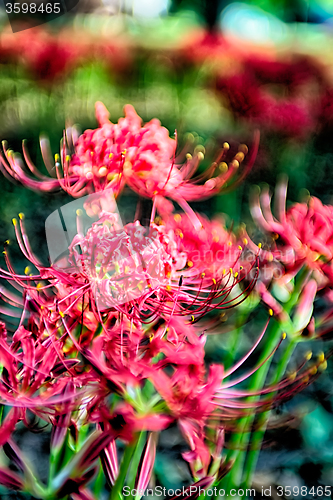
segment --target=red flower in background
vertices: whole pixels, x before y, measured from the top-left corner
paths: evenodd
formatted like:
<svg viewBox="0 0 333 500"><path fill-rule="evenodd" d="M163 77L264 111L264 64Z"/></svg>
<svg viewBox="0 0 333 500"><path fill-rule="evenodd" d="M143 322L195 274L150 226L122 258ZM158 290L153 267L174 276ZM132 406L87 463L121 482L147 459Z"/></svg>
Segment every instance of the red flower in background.
<svg viewBox="0 0 333 500"><path fill-rule="evenodd" d="M61 36L54 36L43 28L37 27L13 34L6 32L2 33L0 39L0 51L3 57L9 61L17 60L25 65L33 77L42 81L47 81L51 82L55 80L66 76L71 69L78 64L83 55L86 55L86 47L77 39L75 45L65 33Z"/></svg>
<svg viewBox="0 0 333 500"><path fill-rule="evenodd" d="M269 252L262 251L262 257L271 261L275 259L283 264L287 274L291 277L295 275L304 264L312 270L320 288L332 284L333 272L333 205L323 205L321 201L314 197L310 197L308 203L299 203L292 205L287 211L285 206L286 200L286 182L279 184L276 193L276 217L271 213L270 203L271 197L267 188L263 190L261 196L253 196L251 207L252 216L257 225L266 233L271 234L276 242L275 247Z"/></svg>

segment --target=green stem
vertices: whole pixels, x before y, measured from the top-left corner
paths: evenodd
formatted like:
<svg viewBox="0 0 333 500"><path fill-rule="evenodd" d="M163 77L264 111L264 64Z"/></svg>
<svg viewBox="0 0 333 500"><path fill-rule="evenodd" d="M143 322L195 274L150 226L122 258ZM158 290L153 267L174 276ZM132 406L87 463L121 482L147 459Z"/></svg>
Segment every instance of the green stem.
<svg viewBox="0 0 333 500"><path fill-rule="evenodd" d="M250 439L251 434L250 429L255 417L255 411L240 420L238 424L238 432L234 434L231 440L231 445L234 448L229 455L229 459L236 460L229 475L226 477L227 487L240 486L243 467L245 459L246 450ZM271 353L275 347L281 335L279 322L274 322L268 332L266 333L268 340L262 353L262 359L267 358ZM267 374L271 364L271 358L253 375L249 390L255 392L259 390L263 387ZM253 403L260 400L260 396L256 396L248 399L248 401Z"/></svg>
<svg viewBox="0 0 333 500"><path fill-rule="evenodd" d="M141 457L144 447L146 440L146 432L140 432L137 442L136 448L133 457L129 471L128 485L130 488L130 490L134 490L135 482Z"/></svg>
<svg viewBox="0 0 333 500"><path fill-rule="evenodd" d="M224 363L224 367L226 371L227 370L232 366L235 361L235 359L240 342L241 334L243 331L243 325L245 322L245 318L243 322L243 315L241 315L241 319L237 322L235 330L233 332L232 338L232 342L230 342L230 345L228 351L226 355L226 359Z"/></svg>
<svg viewBox="0 0 333 500"><path fill-rule="evenodd" d="M243 484L250 485L253 477L261 448L262 443L267 426L270 414L269 410L260 416L257 430L253 432L251 439L251 447L247 455L244 470ZM289 344L285 351L283 356L279 363L272 383L277 384L282 379L296 345L295 338Z"/></svg>
<svg viewBox="0 0 333 500"><path fill-rule="evenodd" d="M122 461L120 467L119 474L115 483L111 491L110 500L118 500L122 498L121 491L124 485L126 477L131 461L133 455L135 451L137 444L137 437L133 443L127 446L124 453Z"/></svg>

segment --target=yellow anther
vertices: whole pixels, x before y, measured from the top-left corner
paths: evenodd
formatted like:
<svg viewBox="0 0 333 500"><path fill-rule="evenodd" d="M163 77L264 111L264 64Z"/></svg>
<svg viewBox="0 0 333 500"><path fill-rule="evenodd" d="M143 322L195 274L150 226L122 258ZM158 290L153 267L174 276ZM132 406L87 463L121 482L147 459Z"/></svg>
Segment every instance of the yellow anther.
<svg viewBox="0 0 333 500"><path fill-rule="evenodd" d="M233 271L233 270L230 266L229 270L232 275Z"/></svg>
<svg viewBox="0 0 333 500"><path fill-rule="evenodd" d="M297 374L295 370L294 372L290 373L288 377L291 381L294 381L296 377Z"/></svg>
<svg viewBox="0 0 333 500"><path fill-rule="evenodd" d="M243 242L246 246L248 243L248 242L247 238L245 238L244 237Z"/></svg>
<svg viewBox="0 0 333 500"><path fill-rule="evenodd" d="M106 167L104 166L101 167L101 169L100 167L98 172L100 177L106 176L108 172Z"/></svg>
<svg viewBox="0 0 333 500"><path fill-rule="evenodd" d="M110 153L109 155L109 159L112 159L113 157L113 153Z"/></svg>
<svg viewBox="0 0 333 500"><path fill-rule="evenodd" d="M36 290L40 290L43 286L42 283L38 283L36 287L38 289Z"/></svg>
<svg viewBox="0 0 333 500"><path fill-rule="evenodd" d="M262 243L258 243L258 248L261 249L262 247Z"/></svg>
<svg viewBox="0 0 333 500"><path fill-rule="evenodd" d="M237 278L238 276L238 272L235 272L234 277Z"/></svg>
<svg viewBox="0 0 333 500"><path fill-rule="evenodd" d="M176 223L180 223L182 219L180 214L175 214L174 217L174 219Z"/></svg>
<svg viewBox="0 0 333 500"><path fill-rule="evenodd" d="M213 284L216 285L216 282L215 278L212 278Z"/></svg>
<svg viewBox="0 0 333 500"><path fill-rule="evenodd" d="M286 335L285 331L282 335L282 339L285 340L287 335Z"/></svg>
<svg viewBox="0 0 333 500"><path fill-rule="evenodd" d="M170 285L167 285L166 287L166 291L171 291L172 289Z"/></svg>
<svg viewBox="0 0 333 500"><path fill-rule="evenodd" d="M239 162L235 159L229 164L236 169L240 168L239 167Z"/></svg>
<svg viewBox="0 0 333 500"><path fill-rule="evenodd" d="M24 272L27 276L30 272L30 268L31 267L27 266L24 271Z"/></svg>
<svg viewBox="0 0 333 500"><path fill-rule="evenodd" d="M243 270L243 266L240 266L240 270Z"/></svg>
<svg viewBox="0 0 333 500"><path fill-rule="evenodd" d="M205 154L205 147L202 145L197 145L194 150L194 153L197 154L201 152L203 154Z"/></svg>
<svg viewBox="0 0 333 500"><path fill-rule="evenodd" d="M223 269L222 274L225 275L226 273L226 269Z"/></svg>
<svg viewBox="0 0 333 500"><path fill-rule="evenodd" d="M272 253L269 253L268 257L268 261L271 262L272 262L274 258Z"/></svg>
<svg viewBox="0 0 333 500"><path fill-rule="evenodd" d="M60 316L63 318L65 317L65 314L61 311L59 311Z"/></svg>
<svg viewBox="0 0 333 500"><path fill-rule="evenodd" d="M192 314L191 319L191 321L194 322L195 320L195 318Z"/></svg>
<svg viewBox="0 0 333 500"><path fill-rule="evenodd" d="M68 155L66 155L66 162L69 162L70 160L70 156Z"/></svg>
<svg viewBox="0 0 333 500"><path fill-rule="evenodd" d="M202 273L201 276L201 278L204 278L205 277L205 273Z"/></svg>
<svg viewBox="0 0 333 500"><path fill-rule="evenodd" d="M151 333L149 336L149 341L151 342L152 341L154 337L154 333Z"/></svg>
<svg viewBox="0 0 333 500"><path fill-rule="evenodd" d="M311 375L315 375L317 372L317 368L318 367L314 366L309 370L309 372Z"/></svg>
<svg viewBox="0 0 333 500"><path fill-rule="evenodd" d="M127 151L125 148L121 153L123 155L125 155Z"/></svg>
<svg viewBox="0 0 333 500"><path fill-rule="evenodd" d="M18 219L14 218L12 220L13 225L16 226L17 224L17 220Z"/></svg>
<svg viewBox="0 0 333 500"><path fill-rule="evenodd" d="M24 213L19 213L19 217L22 221L25 217Z"/></svg>
<svg viewBox="0 0 333 500"><path fill-rule="evenodd" d="M77 209L76 211L76 215L80 217L81 216L83 215L83 211L81 209Z"/></svg>
<svg viewBox="0 0 333 500"><path fill-rule="evenodd" d="M322 352L318 354L318 361L319 363L323 363L325 360L325 356L323 352Z"/></svg>
<svg viewBox="0 0 333 500"><path fill-rule="evenodd" d="M272 316L273 316L274 313L272 309L270 308L268 311L269 315Z"/></svg>
<svg viewBox="0 0 333 500"><path fill-rule="evenodd" d="M204 155L200 150L197 155L198 160L201 161L204 159Z"/></svg>
<svg viewBox="0 0 333 500"><path fill-rule="evenodd" d="M318 369L321 373L321 371L325 371L327 368L327 361L325 360L324 362L319 365Z"/></svg>
<svg viewBox="0 0 333 500"><path fill-rule="evenodd" d="M228 171L228 166L226 162L221 162L218 167L220 171L224 173Z"/></svg>
<svg viewBox="0 0 333 500"><path fill-rule="evenodd" d="M230 246L232 246L232 242L230 241L228 242L228 246L232 247Z"/></svg>
<svg viewBox="0 0 333 500"><path fill-rule="evenodd" d="M245 156L243 152L238 152L235 156L235 160L239 162L242 162L244 160L244 156Z"/></svg>
<svg viewBox="0 0 333 500"><path fill-rule="evenodd" d="M312 357L313 353L310 351L308 351L305 355L306 360L310 360Z"/></svg>
<svg viewBox="0 0 333 500"><path fill-rule="evenodd" d="M248 148L245 144L241 144L238 149L240 152L244 153L245 156L248 152Z"/></svg>
<svg viewBox="0 0 333 500"><path fill-rule="evenodd" d="M192 155L189 153L186 154L186 158L188 161L192 160Z"/></svg>
<svg viewBox="0 0 333 500"><path fill-rule="evenodd" d="M188 261L187 263L188 267L193 267L193 262L192 261Z"/></svg>
<svg viewBox="0 0 333 500"><path fill-rule="evenodd" d="M55 154L55 163L58 163L60 160L60 155L59 154Z"/></svg>
<svg viewBox="0 0 333 500"><path fill-rule="evenodd" d="M230 149L230 146L228 142L224 142L223 145L223 149L228 150Z"/></svg>
<svg viewBox="0 0 333 500"><path fill-rule="evenodd" d="M9 245L10 244L10 240L8 238L5 242L6 245Z"/></svg>

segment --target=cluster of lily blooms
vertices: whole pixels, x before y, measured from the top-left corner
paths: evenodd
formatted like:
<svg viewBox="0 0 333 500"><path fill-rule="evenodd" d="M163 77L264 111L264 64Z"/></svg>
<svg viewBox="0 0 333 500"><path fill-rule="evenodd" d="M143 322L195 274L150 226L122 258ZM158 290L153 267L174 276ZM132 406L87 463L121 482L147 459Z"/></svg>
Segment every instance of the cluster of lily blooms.
<svg viewBox="0 0 333 500"><path fill-rule="evenodd" d="M0 325L0 399L3 409L0 431L0 444L16 470L0 466L0 483L7 487L29 493L36 498L68 498L90 500L95 498L88 486L101 464L113 498L118 499L125 480L138 490L146 490L152 475L158 434L176 422L189 449L182 456L189 464L194 481L204 488L221 479L232 466L223 452L226 431L233 431L238 418L272 408L308 384L327 364L322 354L314 363L303 363L292 377L286 377L257 391L246 390L246 382L272 357L286 336L284 332L267 357L245 371L243 364L264 341L269 321L280 321L291 335L324 336L330 330L331 312L316 324L312 313L314 300L319 289L331 302L333 274L333 209L314 198L286 209L286 183L281 183L276 192L276 217L271 213L269 192L265 191L251 202L253 218L265 236L266 245L256 245L243 228L238 234L227 228L222 219L210 220L192 209L188 202L204 199L239 183L254 161L258 142L257 137L249 154L244 144L233 155L228 143L224 143L214 163L203 172L199 168L204 158L203 147L178 157L176 141L156 118L144 125L132 106L125 106L125 117L113 124L103 103L96 103L97 128L79 135L73 127L64 134L60 154L53 158L46 138L40 142L49 177L37 171L23 144L24 160L4 145L0 168L5 176L32 189L43 192L63 190L76 199L84 198L83 208L72 213L77 228L64 257L45 266L31 249L22 213L13 222L17 240L28 266L25 273L16 273L10 257L10 245L6 245L0 277L8 282L1 290L1 314L18 317L15 329L7 330L4 321ZM224 369L223 362L206 365L205 342L210 332L218 332L221 315L226 309L236 308L251 295L259 296L271 314L249 351L231 367ZM14 433L20 422L30 425L31 413L52 427L49 485L45 486L15 443ZM128 186L139 198L136 220L123 226L114 202ZM289 316L272 290L272 282L291 294L294 279L302 270L303 279L297 303ZM119 442L126 444L122 462L118 464ZM90 227L84 227L85 216L91 219ZM131 477L131 463L138 468Z"/></svg>

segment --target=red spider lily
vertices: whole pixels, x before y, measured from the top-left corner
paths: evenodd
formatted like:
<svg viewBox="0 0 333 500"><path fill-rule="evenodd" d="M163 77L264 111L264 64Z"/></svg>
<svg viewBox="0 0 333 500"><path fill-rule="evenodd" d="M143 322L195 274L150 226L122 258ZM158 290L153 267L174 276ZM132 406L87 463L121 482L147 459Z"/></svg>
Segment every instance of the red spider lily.
<svg viewBox="0 0 333 500"><path fill-rule="evenodd" d="M234 272L243 275L247 274L253 266L254 262L253 259L248 261L244 260L243 247L238 243L236 235L226 229L223 219L217 219L210 221L205 217L201 215L197 215L201 227L197 230L194 229L192 221L187 214L175 214L167 217L165 222L161 219L159 221L165 234L169 237L170 242L168 247L174 259L180 256L185 259L187 268L192 268L209 275L215 277L231 268Z"/></svg>
<svg viewBox="0 0 333 500"><path fill-rule="evenodd" d="M297 57L281 60L274 55L248 55L248 48L247 53L239 57L240 68L235 73L234 68L220 74L217 82L218 90L227 97L233 112L243 119L248 120L265 130L273 130L289 136L304 137L314 128L315 124L320 122L320 112L318 112L318 101L322 100L324 104L324 97L327 92L327 86L323 69L306 57ZM313 90L309 94L308 89L310 85ZM278 94L272 90L279 88Z"/></svg>
<svg viewBox="0 0 333 500"><path fill-rule="evenodd" d="M91 336L102 321L101 312L108 311L124 315L136 321L142 320L148 322L161 316L183 315L195 322L209 311L233 307L248 296L253 287L257 274L242 291L238 286L256 264L255 258L246 270L240 265L242 248L232 243L236 240L230 233L226 244L227 233L219 223L213 223L213 239L208 237L209 222L195 216L202 229L196 236L194 228L190 229L188 218L182 216L180 225L173 220L158 226L152 223L147 231L137 222L120 229L114 214L102 211L99 218L84 236L80 229L80 215L78 215L78 232L69 247L69 256L67 264L55 265L47 268L42 266L31 250L24 226L24 216L20 214L19 225L14 218L14 226L18 242L24 255L40 272L32 276L20 276L15 273L5 250L5 255L8 271L2 270L0 275L26 292L24 303L8 291L3 290L3 298L11 305L28 309L31 315L43 320L45 327L54 328L59 320L63 322L66 330L80 324L89 330L85 335ZM184 226L185 238L181 238L180 226ZM196 251L199 251L199 262L194 264ZM193 252L193 243L196 239L198 248Z"/></svg>
<svg viewBox="0 0 333 500"><path fill-rule="evenodd" d="M67 387L71 380L75 381L74 387L81 387L88 379L73 372L73 367L79 360L71 360L67 364L63 350L63 341L54 337L41 335L36 341L35 334L20 326L14 334L10 343L3 335L0 341L0 356L2 367L2 371L0 379L0 399L2 403L12 407L1 427L0 438L3 443L7 441L17 422L22 419L26 421L25 409L29 409L35 414L47 420L57 422L59 416L68 412L72 402L76 408L79 396L73 390L68 392Z"/></svg>
<svg viewBox="0 0 333 500"><path fill-rule="evenodd" d="M125 118L120 118L116 125L108 120L109 114L104 105L98 101L96 105L96 115L99 126L96 130L87 130L79 137L74 129L69 129L64 137L61 155L63 177L60 172L59 158L57 156L55 164L50 154L48 145L45 139L40 143L46 166L51 173L55 167L58 179L51 179L39 173L31 161L24 145L23 152L30 173L26 172L24 165L19 156L15 155L4 146L5 156L1 155L1 168L4 174L33 189L44 191L51 191L61 187L74 197L106 189L112 189L116 197L121 191L126 183L136 192L143 196L155 199L157 205L160 207L165 196L177 201L183 207L188 207L186 201L197 200L214 195L234 176L245 156L247 148L238 152L228 166L224 160L230 145L225 144L217 159L206 172L191 180L204 155L201 151L192 156L188 155L185 163L181 166L177 164L176 153L176 140L169 137L169 131L160 125L159 120L153 119L142 127L140 118L131 105L125 105ZM255 145L244 176L253 163L258 145L258 137L256 137ZM213 177L216 170L219 174ZM70 156L71 149L75 153ZM204 184L199 185L203 180Z"/></svg>
<svg viewBox="0 0 333 500"><path fill-rule="evenodd" d="M284 279L285 283L298 272L304 264L313 274L320 289L332 282L333 274L332 262L333 252L333 225L332 221L333 207L329 205L323 205L319 199L312 197L305 203L294 204L289 210L285 210L286 188L286 181L278 186L276 193L276 218L272 214L270 206L271 197L267 188L263 190L261 196L254 196L252 200L251 212L254 220L263 231L273 236L276 241L275 246L270 252L262 251L262 258L270 261L274 259L283 264L287 274ZM250 246L254 250L258 249L250 240Z"/></svg>
<svg viewBox="0 0 333 500"><path fill-rule="evenodd" d="M221 78L218 84L219 90L228 97L232 110L243 119L249 120L253 124L267 130L274 130L287 135L301 137L314 128L313 111L314 103L309 102L302 98L292 97L279 99L262 88L253 76L247 72L243 74L238 74L225 78Z"/></svg>
<svg viewBox="0 0 333 500"><path fill-rule="evenodd" d="M43 28L37 27L14 34L5 31L1 36L1 51L9 61L18 61L23 64L34 77L44 82L51 82L57 79L62 78L78 63L88 48L86 43L77 37L75 44L71 43L70 36L63 31L62 36L54 36Z"/></svg>

